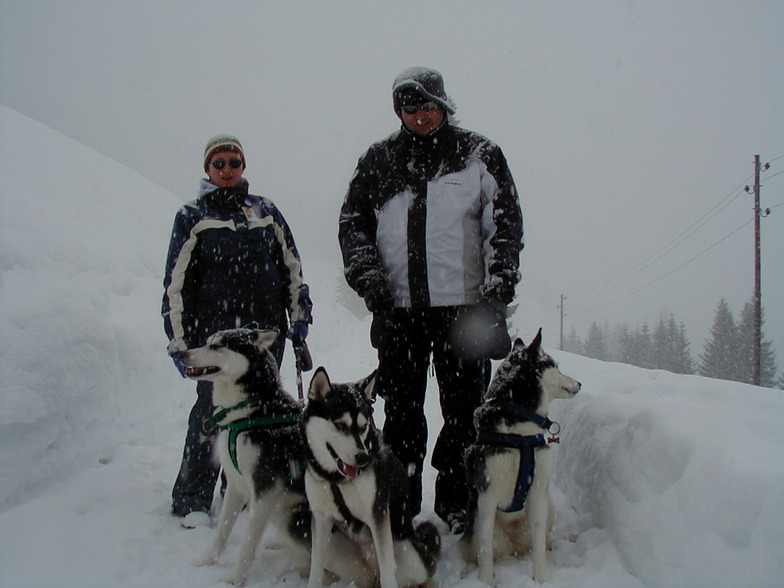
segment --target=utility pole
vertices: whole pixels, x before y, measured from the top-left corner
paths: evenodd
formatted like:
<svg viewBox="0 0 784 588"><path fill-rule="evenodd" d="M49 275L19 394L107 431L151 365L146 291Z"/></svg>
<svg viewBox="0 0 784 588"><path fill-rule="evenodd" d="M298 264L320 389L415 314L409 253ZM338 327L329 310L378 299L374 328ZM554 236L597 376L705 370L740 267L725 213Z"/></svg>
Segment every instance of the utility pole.
<svg viewBox="0 0 784 588"><path fill-rule="evenodd" d="M565 298L563 294L561 295L560 312L560 350L563 351L564 349L564 300Z"/></svg>
<svg viewBox="0 0 784 588"><path fill-rule="evenodd" d="M760 174L761 170L760 159L760 155L755 155L755 160L754 164L755 168L755 179L753 191L754 199L755 245L755 271L754 312L754 360L752 376L754 385L760 385L761 377L761 340L762 336L761 331L762 316L761 291L761 239L760 220L761 216L760 203Z"/></svg>

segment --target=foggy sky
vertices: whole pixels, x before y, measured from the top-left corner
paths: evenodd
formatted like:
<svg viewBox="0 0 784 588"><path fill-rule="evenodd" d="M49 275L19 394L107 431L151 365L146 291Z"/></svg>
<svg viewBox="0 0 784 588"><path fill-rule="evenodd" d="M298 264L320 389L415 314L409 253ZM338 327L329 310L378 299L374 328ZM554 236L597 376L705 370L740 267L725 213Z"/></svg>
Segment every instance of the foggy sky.
<svg viewBox="0 0 784 588"><path fill-rule="evenodd" d="M357 159L370 144L394 131L399 123L391 109L391 82L400 70L415 64L440 69L462 126L486 135L503 148L521 194L526 232L516 328L526 335L543 325L549 346L557 346L560 295L566 296L566 331L573 325L584 335L592 321L654 325L663 313L685 321L696 360L720 298L725 297L736 316L753 292L753 199L741 189L752 182L754 154L773 164L763 175L762 206L772 211L763 221L763 291L767 338L774 340L780 372L784 365L784 177L784 145L784 3L779 1L601 2L232 1L56 2L0 0L0 103L28 115L139 172L185 200L195 198L205 140L221 131L236 134L245 146L251 191L273 198L291 224L306 268L313 263L340 264L336 235L338 210ZM76 169L62 182L113 187L101 169ZM14 173L0 161L2 174Z"/></svg>

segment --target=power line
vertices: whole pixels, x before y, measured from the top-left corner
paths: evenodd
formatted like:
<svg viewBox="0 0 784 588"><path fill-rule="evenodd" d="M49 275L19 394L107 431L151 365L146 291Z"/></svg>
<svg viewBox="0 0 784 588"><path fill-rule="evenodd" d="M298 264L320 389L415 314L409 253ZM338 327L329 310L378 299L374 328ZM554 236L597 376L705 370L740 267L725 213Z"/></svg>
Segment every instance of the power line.
<svg viewBox="0 0 784 588"><path fill-rule="evenodd" d="M656 279L625 295L617 298L604 304L585 310L572 311L572 314L583 314L604 308L630 297L644 290L658 282L668 277L703 255L751 223L755 219L749 219L737 228L707 248L672 270Z"/></svg>
<svg viewBox="0 0 784 588"><path fill-rule="evenodd" d="M699 230L734 201L739 196L743 194L742 189L753 176L750 176L734 189L698 219L678 235L656 251L634 266L600 285L588 290L581 295L577 295L577 302L584 302L595 298L603 294L608 290L613 289L625 283L646 269L680 245Z"/></svg>

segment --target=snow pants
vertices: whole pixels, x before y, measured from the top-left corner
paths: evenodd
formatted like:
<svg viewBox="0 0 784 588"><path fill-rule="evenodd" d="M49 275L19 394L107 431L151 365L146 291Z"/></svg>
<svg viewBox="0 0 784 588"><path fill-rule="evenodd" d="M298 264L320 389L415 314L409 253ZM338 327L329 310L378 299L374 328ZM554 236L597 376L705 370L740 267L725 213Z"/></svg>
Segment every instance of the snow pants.
<svg viewBox="0 0 784 588"><path fill-rule="evenodd" d="M180 469L172 491L172 513L176 516L182 517L192 512L210 512L216 483L221 467L213 455L214 442L217 436L217 431L208 436L203 429L203 423L213 415L215 408L212 402L212 382L199 381L197 385L197 399L190 412L186 437ZM276 358L279 367L281 365L286 337L282 335L275 342L270 350Z"/></svg>
<svg viewBox="0 0 784 588"><path fill-rule="evenodd" d="M424 309L397 308L386 313L382 331L377 341L379 361L377 386L379 394L385 401L384 439L409 472L409 490L411 514L416 515L421 510L423 465L427 450L428 429L424 407L431 354L439 391L440 405L444 423L436 442L431 462L438 473L435 486L434 510L444 521L450 513L465 511L468 498L463 455L467 447L474 442L476 434L473 422L473 412L481 403L490 377L490 361L483 358L466 359L456 352L452 337L456 321L465 313L467 307L436 307Z"/></svg>

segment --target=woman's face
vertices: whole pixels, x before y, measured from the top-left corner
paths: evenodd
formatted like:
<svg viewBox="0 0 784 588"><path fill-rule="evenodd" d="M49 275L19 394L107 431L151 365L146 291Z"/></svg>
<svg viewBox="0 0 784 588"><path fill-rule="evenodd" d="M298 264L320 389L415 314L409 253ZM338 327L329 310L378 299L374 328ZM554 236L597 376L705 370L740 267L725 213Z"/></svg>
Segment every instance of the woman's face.
<svg viewBox="0 0 784 588"><path fill-rule="evenodd" d="M218 187L229 187L239 185L245 168L244 160L240 154L232 151L220 151L213 154L208 165L207 173L211 183Z"/></svg>

